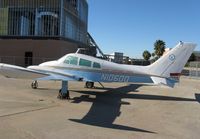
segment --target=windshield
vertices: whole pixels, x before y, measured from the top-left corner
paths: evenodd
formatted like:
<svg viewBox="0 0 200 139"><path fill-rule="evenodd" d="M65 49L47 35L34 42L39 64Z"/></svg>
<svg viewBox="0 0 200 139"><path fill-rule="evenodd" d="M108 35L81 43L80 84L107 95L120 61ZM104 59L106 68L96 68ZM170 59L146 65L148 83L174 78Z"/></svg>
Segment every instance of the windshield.
<svg viewBox="0 0 200 139"><path fill-rule="evenodd" d="M73 65L77 65L78 63L78 57L72 56L67 56L65 60L64 59L64 63Z"/></svg>

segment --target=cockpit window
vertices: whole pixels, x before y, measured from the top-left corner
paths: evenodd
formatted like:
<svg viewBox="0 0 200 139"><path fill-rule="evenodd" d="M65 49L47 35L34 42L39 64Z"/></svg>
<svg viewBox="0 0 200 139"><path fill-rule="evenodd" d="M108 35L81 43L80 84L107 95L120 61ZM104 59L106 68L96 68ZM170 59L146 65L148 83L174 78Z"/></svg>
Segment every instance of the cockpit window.
<svg viewBox="0 0 200 139"><path fill-rule="evenodd" d="M80 58L79 65L82 66L91 67L92 63L91 61L84 59Z"/></svg>
<svg viewBox="0 0 200 139"><path fill-rule="evenodd" d="M98 63L94 62L93 64L93 68L101 68L101 65Z"/></svg>
<svg viewBox="0 0 200 139"><path fill-rule="evenodd" d="M67 56L64 62L64 63L73 65L77 65L78 63L78 58L73 56Z"/></svg>

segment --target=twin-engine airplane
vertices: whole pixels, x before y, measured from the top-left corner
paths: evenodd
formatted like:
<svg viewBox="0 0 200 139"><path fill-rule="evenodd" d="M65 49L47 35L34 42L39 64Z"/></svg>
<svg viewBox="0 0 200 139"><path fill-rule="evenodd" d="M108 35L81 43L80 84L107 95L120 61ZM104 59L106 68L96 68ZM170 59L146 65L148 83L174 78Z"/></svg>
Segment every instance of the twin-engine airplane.
<svg viewBox="0 0 200 139"><path fill-rule="evenodd" d="M161 84L166 85L172 87L179 81L179 77L184 66L195 48L196 44L190 43L186 43L180 42L178 45L160 58L154 63L148 66L143 66L127 65L119 64L89 56L77 53L68 54L57 60L43 63L37 66L30 66L26 68L21 67L17 66L0 63L0 73L4 76L9 78L30 79L35 80L32 84L32 88L37 88L38 85L37 80L47 80L62 81L62 87L59 93L59 98L63 99L69 96L68 85L68 81L85 81L87 87L93 87L94 82L127 82L148 83Z"/></svg>

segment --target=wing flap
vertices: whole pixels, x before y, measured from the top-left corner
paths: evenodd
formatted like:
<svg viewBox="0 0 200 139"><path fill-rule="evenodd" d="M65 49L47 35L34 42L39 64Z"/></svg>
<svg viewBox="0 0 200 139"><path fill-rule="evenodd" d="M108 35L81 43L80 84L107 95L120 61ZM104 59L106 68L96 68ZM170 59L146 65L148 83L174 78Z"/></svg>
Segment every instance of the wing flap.
<svg viewBox="0 0 200 139"><path fill-rule="evenodd" d="M73 78L65 76L53 74L52 75L40 78L35 79L38 80L47 80L60 81L78 81L74 78Z"/></svg>

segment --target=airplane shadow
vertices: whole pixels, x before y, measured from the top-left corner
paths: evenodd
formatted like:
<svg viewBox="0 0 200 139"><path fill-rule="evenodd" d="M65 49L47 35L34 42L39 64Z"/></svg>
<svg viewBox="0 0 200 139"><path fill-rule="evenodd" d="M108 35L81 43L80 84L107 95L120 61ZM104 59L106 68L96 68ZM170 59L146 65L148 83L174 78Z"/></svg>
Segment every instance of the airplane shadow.
<svg viewBox="0 0 200 139"><path fill-rule="evenodd" d="M120 116L120 109L121 105L129 105L129 103L128 102L124 102L120 99L127 98L134 99L153 100L174 101L200 101L200 96L199 94L195 94L196 99L184 98L177 97L161 96L157 95L137 94L132 94L128 93L133 91L136 92L136 89L143 85L132 84L134 85L130 85L114 89L109 90L104 92L84 91L75 91L82 94L85 94L78 97L73 98L72 104L73 103L80 103L84 101L86 102L90 102L93 104L92 105L88 113L81 119L68 119L71 121L89 125L107 128L109 128L121 130L133 131L140 132L153 133L155 134L157 132L154 132L142 129L126 126L122 125L114 124L113 123L118 116ZM90 94L96 96L96 98L90 98Z"/></svg>
<svg viewBox="0 0 200 139"><path fill-rule="evenodd" d="M122 104L128 104L129 106L129 103L123 102L121 100L124 96L125 94L129 93L129 92L137 89L141 85L132 85L128 87L127 87L123 87L102 92L78 91L79 93L84 94L86 94L79 97L76 97L74 98L72 103L79 103L83 101L91 102L93 103L88 113L81 119L68 119L71 121L89 125L107 128L117 129L120 130L124 130L133 131L151 133L156 133L154 132L142 129L131 127L126 126L122 125L114 124L113 123L118 116L120 116L120 108ZM94 95L97 97L95 98L90 98L89 95ZM123 91L123 94L122 91L126 88L126 92Z"/></svg>

